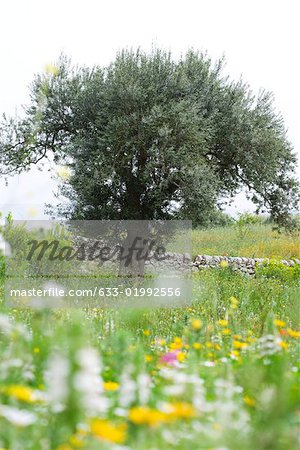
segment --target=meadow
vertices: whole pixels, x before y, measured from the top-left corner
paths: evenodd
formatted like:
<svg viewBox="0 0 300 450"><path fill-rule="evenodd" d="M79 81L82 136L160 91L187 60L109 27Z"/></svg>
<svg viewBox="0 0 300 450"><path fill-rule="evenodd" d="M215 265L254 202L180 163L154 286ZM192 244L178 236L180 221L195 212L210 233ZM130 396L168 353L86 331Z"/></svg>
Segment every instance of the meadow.
<svg viewBox="0 0 300 450"><path fill-rule="evenodd" d="M291 277L281 276L281 269L260 273L251 278L232 271L227 266L219 269L195 272L193 276L193 303L185 308L136 310L66 309L8 309L4 304L4 274L2 269L0 320L0 450L50 450L95 449L134 450L195 449L228 450L293 450L299 448L300 391L299 332L299 272L294 271ZM238 228L232 227L193 231L193 253L237 256L268 257L278 259L299 257L299 235L275 234L270 225L254 224Z"/></svg>

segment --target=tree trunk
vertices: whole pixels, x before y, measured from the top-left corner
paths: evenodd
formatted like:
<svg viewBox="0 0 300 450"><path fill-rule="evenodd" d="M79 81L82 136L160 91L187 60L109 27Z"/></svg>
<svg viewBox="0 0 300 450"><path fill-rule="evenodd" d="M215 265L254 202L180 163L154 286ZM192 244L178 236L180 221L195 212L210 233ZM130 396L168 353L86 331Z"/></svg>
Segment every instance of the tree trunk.
<svg viewBox="0 0 300 450"><path fill-rule="evenodd" d="M120 277L144 277L145 271L145 264L148 256L149 246L149 236L147 222L141 221L137 221L133 226L131 225L127 231L127 235L122 244L122 251L120 255L119 274Z"/></svg>

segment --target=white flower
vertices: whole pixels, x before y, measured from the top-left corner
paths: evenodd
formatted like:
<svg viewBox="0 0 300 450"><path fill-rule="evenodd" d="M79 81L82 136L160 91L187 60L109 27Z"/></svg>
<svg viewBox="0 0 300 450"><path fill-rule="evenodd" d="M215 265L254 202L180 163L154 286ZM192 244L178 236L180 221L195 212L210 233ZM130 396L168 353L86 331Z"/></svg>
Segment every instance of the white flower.
<svg viewBox="0 0 300 450"><path fill-rule="evenodd" d="M146 374L139 374L137 378L137 386L139 395L140 403L145 405L148 401L150 396L151 386L151 381L150 377Z"/></svg>
<svg viewBox="0 0 300 450"><path fill-rule="evenodd" d="M108 399L104 397L103 381L101 377L101 369L100 358L97 352L94 348L89 347L80 349L77 353L77 361L80 367L78 372L75 374L73 382L75 389L80 393L82 405L90 416L106 412L109 405Z"/></svg>
<svg viewBox="0 0 300 450"><path fill-rule="evenodd" d="M128 407L135 401L136 397L136 384L132 379L130 375L132 368L131 366L128 366L126 371L121 375L119 394L119 403L121 407L126 408Z"/></svg>
<svg viewBox="0 0 300 450"><path fill-rule="evenodd" d="M37 418L35 414L29 411L24 410L20 410L16 408L4 405L0 405L0 416L4 417L7 420L14 425L19 426L27 426L31 425L36 422Z"/></svg>
<svg viewBox="0 0 300 450"><path fill-rule="evenodd" d="M45 376L46 381L47 385L47 392L48 400L52 407L53 411L63 410L64 406L63 405L68 395L69 390L68 387L69 366L69 362L67 358L58 353L55 353L49 358L48 363L48 367Z"/></svg>

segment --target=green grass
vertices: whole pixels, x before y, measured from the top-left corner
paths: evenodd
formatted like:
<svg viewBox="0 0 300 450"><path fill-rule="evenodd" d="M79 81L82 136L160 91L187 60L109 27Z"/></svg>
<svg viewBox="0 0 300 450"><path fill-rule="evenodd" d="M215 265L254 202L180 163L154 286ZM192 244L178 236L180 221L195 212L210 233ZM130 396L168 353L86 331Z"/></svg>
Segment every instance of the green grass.
<svg viewBox="0 0 300 450"><path fill-rule="evenodd" d="M192 238L193 250L193 255L203 254L236 256L283 259L300 258L300 237L299 233L288 234L272 231L272 225L260 224L254 225L246 225L241 227L231 226L209 230L194 230Z"/></svg>
<svg viewBox="0 0 300 450"><path fill-rule="evenodd" d="M249 278L225 269L196 272L193 277L193 302L189 307L173 309L123 310L77 309L55 310L7 309L3 303L0 308L0 449L23 450L120 449L146 450L161 449L196 450L200 449L277 450L298 449L300 384L299 345L299 280L283 281L281 276ZM269 236L272 231L255 226L240 245L233 229L194 232L194 246L198 245L196 253L222 254L235 248L238 255L245 247L261 245L260 235ZM280 237L280 248L289 241L290 237ZM0 285L0 298L4 297L3 274ZM203 242L209 252L198 251Z"/></svg>

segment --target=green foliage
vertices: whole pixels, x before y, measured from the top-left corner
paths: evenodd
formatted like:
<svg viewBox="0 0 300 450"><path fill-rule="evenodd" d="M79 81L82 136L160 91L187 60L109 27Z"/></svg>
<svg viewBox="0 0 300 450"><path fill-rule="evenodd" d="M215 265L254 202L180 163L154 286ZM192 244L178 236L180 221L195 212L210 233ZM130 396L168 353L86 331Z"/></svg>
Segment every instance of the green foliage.
<svg viewBox="0 0 300 450"><path fill-rule="evenodd" d="M65 246L72 246L71 234L63 225L57 224L48 230L41 228L28 229L26 222L16 224L13 219L10 213L6 218L6 222L5 226L0 226L0 232L4 239L9 245L11 250L11 254L6 264L7 273L11 276L16 277L35 277L47 275L51 277L51 273L64 275L68 276L71 272L73 262L56 259L55 264L48 258L53 250L53 246L46 247L43 256L40 260L39 255L42 247L37 248L29 261L27 257L30 253L32 246L32 242L36 241L38 245L44 241L50 243L57 240L59 243L57 253ZM4 257L3 264L1 268L4 272Z"/></svg>
<svg viewBox="0 0 300 450"><path fill-rule="evenodd" d="M31 87L31 104L27 107L25 118L19 121L3 120L0 131L0 162L2 173L21 171L45 158L49 152L53 153L55 161L70 167L72 176L62 185L62 193L71 200L69 208L62 204L59 213L75 218L96 219L163 219L188 218L200 226L212 221L219 199L235 193L243 186L247 186L258 209L264 205L281 225L288 220L290 210L297 207L299 195L298 184L293 175L296 158L287 139L282 118L274 111L272 95L262 91L256 99L244 82L231 82L222 75L222 60L215 64L205 55L190 51L177 62L163 50L155 50L150 54L139 51L121 51L109 67L73 67L65 57L61 58L51 74L37 75Z"/></svg>
<svg viewBox="0 0 300 450"><path fill-rule="evenodd" d="M300 285L300 264L296 264L296 262L294 266L287 266L281 262L276 260L271 260L268 262L264 262L263 267L256 267L256 275L262 277L275 279L281 282L286 283L295 283Z"/></svg>
<svg viewBox="0 0 300 450"><path fill-rule="evenodd" d="M246 212L244 213L240 213L238 219L235 220L235 227L240 238L243 238L251 232L251 230L252 226L263 222L263 217Z"/></svg>

